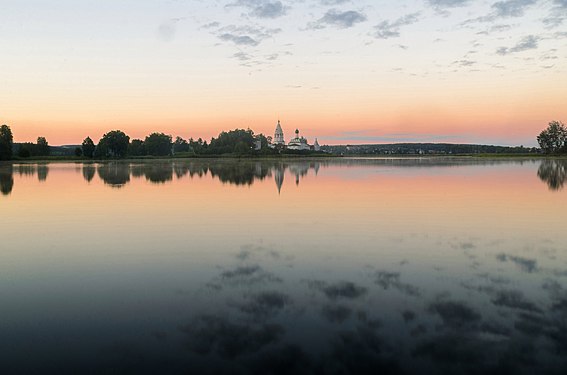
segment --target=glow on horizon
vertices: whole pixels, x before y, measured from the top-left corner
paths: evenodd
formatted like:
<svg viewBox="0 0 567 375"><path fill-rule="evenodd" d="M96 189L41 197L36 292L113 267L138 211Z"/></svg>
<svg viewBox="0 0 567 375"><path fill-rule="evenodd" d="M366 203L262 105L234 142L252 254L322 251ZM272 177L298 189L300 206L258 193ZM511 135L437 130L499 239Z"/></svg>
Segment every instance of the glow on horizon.
<svg viewBox="0 0 567 375"><path fill-rule="evenodd" d="M120 128L133 138L143 138L153 131L208 140L223 130L249 127L257 132L272 135L279 116L287 139L296 127L312 142L316 136L321 144L416 142L445 142L536 145L535 136L552 120L567 121L567 34L564 30L567 7L564 1L550 0L502 1L479 1L457 0L438 5L434 0L378 1L298 1L248 0L171 2L154 0L110 2L50 1L5 1L0 7L0 47L4 53L0 77L0 122L11 126L16 142L31 141L42 135L52 144L78 144L88 135L96 141L107 131Z"/></svg>

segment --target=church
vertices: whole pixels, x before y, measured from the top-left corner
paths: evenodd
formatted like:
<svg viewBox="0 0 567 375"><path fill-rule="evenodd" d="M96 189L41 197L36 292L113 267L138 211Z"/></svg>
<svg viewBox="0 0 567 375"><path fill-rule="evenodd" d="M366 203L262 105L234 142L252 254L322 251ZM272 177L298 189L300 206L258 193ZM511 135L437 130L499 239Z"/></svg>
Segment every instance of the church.
<svg viewBox="0 0 567 375"><path fill-rule="evenodd" d="M280 121L278 120L274 135L273 141L270 145L271 148L279 148L291 150L306 151L312 150L315 151L320 151L320 146L316 138L313 145L309 145L306 138L300 135L298 129L295 130L295 137L290 140L287 145L286 145L283 131L281 125Z"/></svg>

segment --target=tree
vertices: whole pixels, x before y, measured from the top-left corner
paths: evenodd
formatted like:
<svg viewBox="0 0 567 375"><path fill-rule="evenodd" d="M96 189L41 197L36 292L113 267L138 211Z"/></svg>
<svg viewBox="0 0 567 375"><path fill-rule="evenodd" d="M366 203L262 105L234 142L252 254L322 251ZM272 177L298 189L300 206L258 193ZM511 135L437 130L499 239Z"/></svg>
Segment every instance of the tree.
<svg viewBox="0 0 567 375"><path fill-rule="evenodd" d="M205 144L202 139L203 138L198 138L198 140L196 141L192 139L194 138L190 138L189 141L189 148L191 152L191 150L196 154L200 154L204 152L206 148Z"/></svg>
<svg viewBox="0 0 567 375"><path fill-rule="evenodd" d="M188 152L189 150L189 143L181 137L177 136L173 145L174 149L174 152Z"/></svg>
<svg viewBox="0 0 567 375"><path fill-rule="evenodd" d="M36 145L30 142L27 142L19 144L19 148L17 154L19 157L23 158L27 158L31 156L35 151Z"/></svg>
<svg viewBox="0 0 567 375"><path fill-rule="evenodd" d="M75 156L80 157L82 156L83 152L82 153L82 148L80 147L76 147L74 151Z"/></svg>
<svg viewBox="0 0 567 375"><path fill-rule="evenodd" d="M106 157L121 158L126 155L129 143L130 137L123 132L119 130L113 130L103 135L99 142L95 152L96 156Z"/></svg>
<svg viewBox="0 0 567 375"><path fill-rule="evenodd" d="M85 157L92 158L94 154L96 146L90 137L88 137L83 140L82 145L82 153Z"/></svg>
<svg viewBox="0 0 567 375"><path fill-rule="evenodd" d="M239 141L234 147L234 153L241 155L249 153L251 148L244 142L243 141Z"/></svg>
<svg viewBox="0 0 567 375"><path fill-rule="evenodd" d="M567 145L566 146L567 138L567 129L563 123L558 121L553 121L549 123L547 128L541 132L537 138L537 140L542 150L546 153L554 153L562 151L566 151Z"/></svg>
<svg viewBox="0 0 567 375"><path fill-rule="evenodd" d="M207 151L211 154L222 154L231 153L244 154L251 153L254 147L254 132L248 128L247 130L241 129L236 129L228 132L222 131L217 138L212 138Z"/></svg>
<svg viewBox="0 0 567 375"><path fill-rule="evenodd" d="M148 155L159 156L166 156L171 154L172 143L172 139L171 135L167 135L163 133L153 133L145 138L144 144L146 151Z"/></svg>
<svg viewBox="0 0 567 375"><path fill-rule="evenodd" d="M12 158L13 136L10 127L6 125L2 125L0 128L0 160L9 160Z"/></svg>
<svg viewBox="0 0 567 375"><path fill-rule="evenodd" d="M141 156L146 155L146 151L145 148L144 143L142 140L138 139L133 139L129 145L128 150L128 155L133 156Z"/></svg>
<svg viewBox="0 0 567 375"><path fill-rule="evenodd" d="M35 150L35 155L40 156L48 156L50 153L50 148L48 143L45 137L38 137L37 140Z"/></svg>

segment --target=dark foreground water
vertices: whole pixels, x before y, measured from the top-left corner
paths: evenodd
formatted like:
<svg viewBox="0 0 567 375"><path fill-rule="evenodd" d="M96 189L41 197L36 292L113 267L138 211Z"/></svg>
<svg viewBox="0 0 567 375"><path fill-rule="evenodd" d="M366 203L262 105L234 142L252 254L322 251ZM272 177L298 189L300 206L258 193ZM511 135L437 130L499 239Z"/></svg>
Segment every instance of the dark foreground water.
<svg viewBox="0 0 567 375"><path fill-rule="evenodd" d="M167 162L86 164L0 164L0 374L107 373L362 374L366 373L561 374L567 373L567 190L562 189L567 177L566 161L505 161L441 159L351 159L343 160L296 162L171 161Z"/></svg>

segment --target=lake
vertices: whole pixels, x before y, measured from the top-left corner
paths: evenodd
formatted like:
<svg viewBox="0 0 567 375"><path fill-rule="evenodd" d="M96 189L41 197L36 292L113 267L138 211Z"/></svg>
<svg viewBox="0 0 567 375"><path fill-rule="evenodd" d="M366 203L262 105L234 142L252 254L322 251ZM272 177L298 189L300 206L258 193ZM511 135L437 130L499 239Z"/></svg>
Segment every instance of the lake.
<svg viewBox="0 0 567 375"><path fill-rule="evenodd" d="M567 369L567 229L567 160L545 160L429 158L342 159L283 161L190 160L98 163L0 164L0 372L6 373L292 373L296 374L431 373L565 373Z"/></svg>

